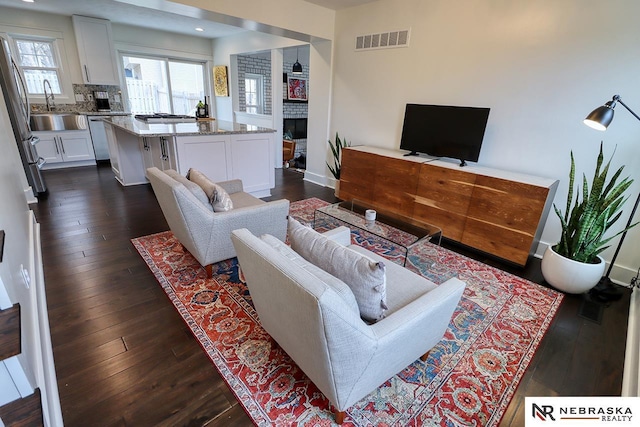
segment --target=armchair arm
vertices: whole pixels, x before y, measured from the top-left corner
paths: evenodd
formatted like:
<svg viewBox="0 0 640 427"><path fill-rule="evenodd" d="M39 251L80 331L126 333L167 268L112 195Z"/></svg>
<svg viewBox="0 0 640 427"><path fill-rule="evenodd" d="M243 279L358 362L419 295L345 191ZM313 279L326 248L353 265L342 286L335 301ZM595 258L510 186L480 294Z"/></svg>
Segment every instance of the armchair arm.
<svg viewBox="0 0 640 427"><path fill-rule="evenodd" d="M440 329L444 332L450 321L454 310L457 306L467 284L456 278L451 278L394 313L370 326L377 337L383 342L388 340L401 342L408 337L423 335L415 329ZM406 338L399 338L404 333L409 333Z"/></svg>
<svg viewBox="0 0 640 427"><path fill-rule="evenodd" d="M338 371L337 377L359 378L347 389L341 388L337 406L341 408L347 408L384 382L414 362L438 343L445 333L464 290L466 284L454 277L426 293L387 317L367 327L374 337L371 347L372 353L365 358L353 356L342 364L334 365L334 370ZM367 341L363 341L357 349L362 352Z"/></svg>
<svg viewBox="0 0 640 427"><path fill-rule="evenodd" d="M246 228L255 235L270 234L283 241L286 239L287 219L289 208L289 200L282 199L256 205L239 208L224 212L217 212L211 215L210 229L203 237L207 239L208 254L207 259L211 259L210 263L235 256L235 252L230 238L232 230Z"/></svg>
<svg viewBox="0 0 640 427"><path fill-rule="evenodd" d="M231 194L239 192L243 192L243 184L241 180L239 179L234 179L232 180L231 180L219 182L215 183L219 185L228 193Z"/></svg>

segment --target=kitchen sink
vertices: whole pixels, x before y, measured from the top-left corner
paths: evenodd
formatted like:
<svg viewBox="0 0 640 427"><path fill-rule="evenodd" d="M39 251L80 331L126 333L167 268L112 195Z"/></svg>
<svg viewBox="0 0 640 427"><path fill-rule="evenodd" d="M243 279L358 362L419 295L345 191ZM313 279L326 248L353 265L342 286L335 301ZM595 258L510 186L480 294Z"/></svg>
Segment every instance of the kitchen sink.
<svg viewBox="0 0 640 427"><path fill-rule="evenodd" d="M32 114L31 117L30 123L32 131L53 131L76 130L84 130L88 128L86 116L73 113L39 113L37 114Z"/></svg>

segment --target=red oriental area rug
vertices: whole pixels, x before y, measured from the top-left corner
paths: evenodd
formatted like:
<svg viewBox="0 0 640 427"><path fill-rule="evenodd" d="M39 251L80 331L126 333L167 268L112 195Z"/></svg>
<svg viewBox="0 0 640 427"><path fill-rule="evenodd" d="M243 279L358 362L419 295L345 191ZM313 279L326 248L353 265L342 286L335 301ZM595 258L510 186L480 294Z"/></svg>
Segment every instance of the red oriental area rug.
<svg viewBox="0 0 640 427"><path fill-rule="evenodd" d="M349 409L343 426L420 426L424 425L457 426L463 425L486 426L498 425L521 379L562 300L562 294L435 245L425 244L408 258L406 266L439 284L455 275L468 284L443 340L431 351L427 362L416 361ZM205 271L169 232L133 239L133 243L209 357L256 425L328 426L335 423L328 401L288 356L261 327L235 258L214 265L214 278L207 280ZM395 261L403 257L397 250L362 232L351 231L354 241ZM314 209L327 203L317 198L291 203L291 214L303 222L312 222Z"/></svg>

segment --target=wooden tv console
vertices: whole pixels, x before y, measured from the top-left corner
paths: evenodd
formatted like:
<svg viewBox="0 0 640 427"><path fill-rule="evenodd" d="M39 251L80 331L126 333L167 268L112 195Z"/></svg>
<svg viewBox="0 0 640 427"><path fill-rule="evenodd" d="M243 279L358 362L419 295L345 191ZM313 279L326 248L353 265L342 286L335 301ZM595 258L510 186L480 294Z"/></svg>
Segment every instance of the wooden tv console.
<svg viewBox="0 0 640 427"><path fill-rule="evenodd" d="M405 156L399 151L366 146L345 148L342 155L341 176L338 197L344 200L357 199L410 218L414 218L441 227L444 237L520 265L525 265L528 259L535 251L558 185L558 180L544 178L472 165L461 167L456 163L443 160L432 160L425 157Z"/></svg>

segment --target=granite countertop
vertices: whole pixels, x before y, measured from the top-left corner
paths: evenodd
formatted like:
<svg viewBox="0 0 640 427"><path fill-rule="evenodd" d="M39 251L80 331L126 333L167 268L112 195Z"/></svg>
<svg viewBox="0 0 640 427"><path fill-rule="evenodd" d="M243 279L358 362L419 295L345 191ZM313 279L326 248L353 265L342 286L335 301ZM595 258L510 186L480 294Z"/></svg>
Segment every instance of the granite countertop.
<svg viewBox="0 0 640 427"><path fill-rule="evenodd" d="M81 111L77 113L80 114L90 116L128 116L132 114L127 112L121 111L111 111L107 112L97 111Z"/></svg>
<svg viewBox="0 0 640 427"><path fill-rule="evenodd" d="M119 116L104 119L105 122L110 123L121 129L138 136L148 137L169 136L189 136L223 134L273 133L276 130L255 126L216 120L181 123L147 123L136 119L132 116L123 117Z"/></svg>
<svg viewBox="0 0 640 427"><path fill-rule="evenodd" d="M72 110L56 109L52 111L42 110L37 110L33 109L31 114L50 114L54 115L59 114L72 114L90 116L129 116L132 114L127 112L121 111L109 111L105 112L91 111L80 111Z"/></svg>

